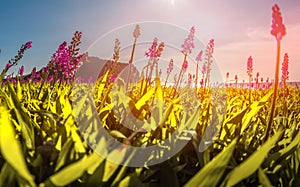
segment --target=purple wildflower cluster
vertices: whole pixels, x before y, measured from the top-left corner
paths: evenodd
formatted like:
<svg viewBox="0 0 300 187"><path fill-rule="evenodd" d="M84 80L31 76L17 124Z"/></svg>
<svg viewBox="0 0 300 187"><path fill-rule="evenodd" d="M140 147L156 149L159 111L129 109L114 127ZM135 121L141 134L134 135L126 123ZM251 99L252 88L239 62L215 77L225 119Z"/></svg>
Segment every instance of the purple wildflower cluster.
<svg viewBox="0 0 300 187"><path fill-rule="evenodd" d="M6 76L6 81L16 82L19 78L23 82L33 81L34 82L39 82L43 81L52 82L50 81L57 82L61 82L74 81L76 71L80 64L81 59L85 56L82 54L78 55L79 49L78 47L81 41L82 32L76 31L69 46L67 46L67 42L63 42L59 47L57 51L53 54L50 61L47 66L43 68L37 72L36 67L33 68L30 75L24 75L24 66L20 66L18 74L21 77L16 78L11 75ZM17 65L17 63L22 57L26 49L32 48L32 42L30 41L22 46L15 58L9 61L3 71L1 75L2 79L7 72L10 67Z"/></svg>
<svg viewBox="0 0 300 187"><path fill-rule="evenodd" d="M288 63L289 65L289 57L287 53L285 53L284 60L282 64L282 69L281 67L282 73L281 82L284 84L286 84L286 82L289 78Z"/></svg>
<svg viewBox="0 0 300 187"><path fill-rule="evenodd" d="M182 68L183 72L186 72L188 67L188 61L186 60L183 64Z"/></svg>
<svg viewBox="0 0 300 187"><path fill-rule="evenodd" d="M251 55L248 59L247 64L247 73L249 77L252 77L253 65L253 60Z"/></svg>
<svg viewBox="0 0 300 187"><path fill-rule="evenodd" d="M145 56L152 58L160 57L162 53L164 46L164 42L161 42L158 46L157 48L158 41L156 37L153 40L152 44L151 46L145 54Z"/></svg>
<svg viewBox="0 0 300 187"><path fill-rule="evenodd" d="M286 29L284 23L283 25L283 20L281 14L280 9L276 3L272 8L273 13L272 14L272 21L271 30L271 34L275 36L277 40L281 40L282 38L286 33Z"/></svg>
<svg viewBox="0 0 300 187"><path fill-rule="evenodd" d="M203 51L201 50L198 54L195 60L197 61L195 62L199 62L203 60L202 59Z"/></svg>
<svg viewBox="0 0 300 187"><path fill-rule="evenodd" d="M63 42L59 47L57 51L53 54L50 61L45 69L45 71L49 72L50 73L47 78L48 80L53 78L57 81L73 81L75 77L75 73L78 67L79 67L80 61L83 58L84 54L78 55L79 50L78 46L81 42L80 41L82 34L81 32L77 31L75 31L73 39L72 37L71 45L67 46L67 42Z"/></svg>
<svg viewBox="0 0 300 187"><path fill-rule="evenodd" d="M11 73L11 75L7 75L5 74L7 73L10 68L17 65L19 60L23 57L24 53L26 50L31 48L32 46L32 42L30 41L21 46L20 50L19 50L17 55L13 59L9 60L5 67L2 71L0 75L0 81L2 85L3 85L11 80L13 82L17 82L17 80L15 77L14 79ZM19 70L19 75L22 76L24 72L24 66L22 66ZM6 75L6 79L4 82L3 79L5 75Z"/></svg>
<svg viewBox="0 0 300 187"><path fill-rule="evenodd" d="M184 42L181 47L182 47L182 53L185 55L187 55L191 53L192 51L193 48L194 50L194 41L195 27L193 27L195 26L191 27L190 32L188 36L184 41Z"/></svg>
<svg viewBox="0 0 300 187"><path fill-rule="evenodd" d="M170 60L167 70L167 74L170 74L172 71L174 67L174 63L173 59L170 59Z"/></svg>

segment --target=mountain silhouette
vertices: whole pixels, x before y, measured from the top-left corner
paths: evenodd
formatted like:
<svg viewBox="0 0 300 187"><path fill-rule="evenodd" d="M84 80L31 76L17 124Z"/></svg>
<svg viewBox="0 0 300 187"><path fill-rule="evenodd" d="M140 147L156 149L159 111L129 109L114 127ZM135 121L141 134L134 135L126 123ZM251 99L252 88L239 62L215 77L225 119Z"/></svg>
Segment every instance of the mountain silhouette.
<svg viewBox="0 0 300 187"><path fill-rule="evenodd" d="M128 76L129 72L129 64L120 62L115 63L111 60L106 60L98 58L98 57L89 56L84 59L83 58L83 63L77 70L76 74L76 78L80 78L85 82L93 82L103 75L104 75L106 71L110 69L114 69L116 76L119 75L119 78L124 79L122 80L127 81ZM131 73L132 80L137 80L139 77L139 73L136 67L133 64L132 68Z"/></svg>
<svg viewBox="0 0 300 187"><path fill-rule="evenodd" d="M106 60L91 56L87 56L82 60L82 64L77 70L75 76L75 80L77 79L81 79L81 82L88 83L95 83L96 80L103 75L110 69L110 70L114 70L114 75L116 79L117 76L125 81L128 81L129 68L129 64L127 63L118 62L116 63L111 60ZM131 69L131 81L136 80L138 80L139 76L139 73L137 69L134 65L132 65ZM27 80L27 79L32 77L32 73L29 74L21 76L21 79ZM41 75L45 73L45 68L43 68L38 71L35 73ZM8 79L4 78L3 81L5 82L12 79L16 79L12 77ZM54 72L52 68L51 70L47 70L50 72L49 76ZM40 76L37 78L34 79L40 82L41 78ZM63 71L61 69L57 71Z"/></svg>

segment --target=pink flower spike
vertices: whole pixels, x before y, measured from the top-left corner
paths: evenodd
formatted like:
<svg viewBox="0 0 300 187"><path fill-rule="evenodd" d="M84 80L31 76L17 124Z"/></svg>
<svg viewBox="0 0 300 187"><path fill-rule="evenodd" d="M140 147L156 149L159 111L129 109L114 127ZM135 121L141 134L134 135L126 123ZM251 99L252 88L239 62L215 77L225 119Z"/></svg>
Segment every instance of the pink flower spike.
<svg viewBox="0 0 300 187"><path fill-rule="evenodd" d="M252 76L253 66L253 60L251 56L248 58L247 65L247 72L248 76L252 77L250 76Z"/></svg>
<svg viewBox="0 0 300 187"><path fill-rule="evenodd" d="M9 61L6 65L6 67L7 69L11 67L11 63Z"/></svg>
<svg viewBox="0 0 300 187"><path fill-rule="evenodd" d="M152 45L145 54L145 56L150 57L155 57L156 53L157 43L158 42L156 36L153 40Z"/></svg>
<svg viewBox="0 0 300 187"><path fill-rule="evenodd" d="M22 67L19 69L19 75L22 76L23 76L24 70L24 66L20 66Z"/></svg>
<svg viewBox="0 0 300 187"><path fill-rule="evenodd" d="M32 41L30 41L25 44L25 45L27 49L30 49L32 46Z"/></svg>
<svg viewBox="0 0 300 187"><path fill-rule="evenodd" d="M155 54L155 57L160 57L162 52L164 48L164 42L161 42L158 47Z"/></svg>
<svg viewBox="0 0 300 187"><path fill-rule="evenodd" d="M287 53L285 53L284 58L284 60L282 64L282 70L281 68L282 72L282 75L281 80L283 84L284 82L284 85L289 78L288 66L289 62L289 57Z"/></svg>
<svg viewBox="0 0 300 187"><path fill-rule="evenodd" d="M207 70L207 68L205 64L203 64L202 69L202 74L206 74Z"/></svg>
<svg viewBox="0 0 300 187"><path fill-rule="evenodd" d="M194 39L195 27L193 26L190 30L190 32L188 36L184 41L184 44L181 45L182 49L182 53L185 55L189 54L191 53L193 48L194 48Z"/></svg>
<svg viewBox="0 0 300 187"><path fill-rule="evenodd" d="M111 81L115 81L117 77L114 75L113 77L112 75Z"/></svg>
<svg viewBox="0 0 300 187"><path fill-rule="evenodd" d="M202 61L202 57L203 51L201 50L197 56L196 58L196 62Z"/></svg>
<svg viewBox="0 0 300 187"><path fill-rule="evenodd" d="M201 79L200 84L202 87L204 85L204 81L205 80Z"/></svg>
<svg viewBox="0 0 300 187"><path fill-rule="evenodd" d="M184 72L185 71L186 71L188 67L188 61L185 61L182 67Z"/></svg>
<svg viewBox="0 0 300 187"><path fill-rule="evenodd" d="M167 70L167 74L171 73L173 69L174 63L173 59L170 59L170 60Z"/></svg>
<svg viewBox="0 0 300 187"><path fill-rule="evenodd" d="M286 34L286 30L285 26L282 21L283 21L281 14L280 9L276 3L272 8L273 13L272 14L272 21L271 30L271 34L275 36L277 40L281 40L284 35Z"/></svg>

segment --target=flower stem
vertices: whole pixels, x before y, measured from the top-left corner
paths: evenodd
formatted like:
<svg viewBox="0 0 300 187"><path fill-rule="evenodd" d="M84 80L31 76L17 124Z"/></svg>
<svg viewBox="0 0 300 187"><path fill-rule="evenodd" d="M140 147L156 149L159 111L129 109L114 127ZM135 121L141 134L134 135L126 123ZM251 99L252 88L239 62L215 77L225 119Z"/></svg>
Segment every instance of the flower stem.
<svg viewBox="0 0 300 187"><path fill-rule="evenodd" d="M183 66L186 60L187 56L187 53L186 55L185 53L183 62L180 73L178 77L178 79L175 85L174 89L174 93L173 98L175 98L176 92L178 88L179 91L180 85L180 80L183 73Z"/></svg>
<svg viewBox="0 0 300 187"><path fill-rule="evenodd" d="M164 88L166 88L167 83L170 73L168 73L165 81Z"/></svg>
<svg viewBox="0 0 300 187"><path fill-rule="evenodd" d="M268 123L267 130L266 128L265 142L268 139L270 132L271 127L273 123L273 121L275 109L276 100L278 87L279 77L280 55L280 40L277 36L277 54L276 65L275 76L275 80L274 91L273 96L271 109L270 116Z"/></svg>
<svg viewBox="0 0 300 187"><path fill-rule="evenodd" d="M195 86L196 93L197 91L198 77L198 70L199 66L198 68L199 64L198 63L200 62L197 62L196 69L196 73Z"/></svg>
<svg viewBox="0 0 300 187"><path fill-rule="evenodd" d="M251 86L252 82L251 81L252 77L250 75L249 77L249 105L251 105Z"/></svg>
<svg viewBox="0 0 300 187"><path fill-rule="evenodd" d="M134 38L134 41L132 49L131 56L129 63L129 71L127 81L127 87L126 85L127 89L125 90L128 90L128 87L130 83L131 79L131 71L133 60L135 49L137 38Z"/></svg>

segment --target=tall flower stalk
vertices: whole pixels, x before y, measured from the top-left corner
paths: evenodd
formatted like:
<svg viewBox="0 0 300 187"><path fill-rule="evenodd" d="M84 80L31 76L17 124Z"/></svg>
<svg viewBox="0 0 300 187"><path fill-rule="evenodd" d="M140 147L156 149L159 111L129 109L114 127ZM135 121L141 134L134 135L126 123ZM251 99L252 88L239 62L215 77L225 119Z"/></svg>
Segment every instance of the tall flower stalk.
<svg viewBox="0 0 300 187"><path fill-rule="evenodd" d="M282 69L281 83L283 84L284 88L285 92L286 91L287 85L287 81L289 78L288 63L289 65L289 57L287 53L285 53L284 59L283 61L281 71Z"/></svg>
<svg viewBox="0 0 300 187"><path fill-rule="evenodd" d="M238 75L235 75L235 83L237 85L235 85L237 89L238 85Z"/></svg>
<svg viewBox="0 0 300 187"><path fill-rule="evenodd" d="M151 47L149 48L147 52L145 52L145 56L148 57L149 57L148 63L146 69L146 77L148 83L149 75L149 66L151 69L152 65L153 62L152 62L156 55L157 46L158 42L157 38L155 37L153 40Z"/></svg>
<svg viewBox="0 0 300 187"><path fill-rule="evenodd" d="M251 89L252 79L253 73L252 75L253 69L253 61L252 56L250 56L247 61L247 73L249 77L249 106L251 103Z"/></svg>
<svg viewBox="0 0 300 187"><path fill-rule="evenodd" d="M196 91L197 91L198 77L199 62L202 61L202 57L203 51L201 50L197 56L196 59L196 64L197 62L196 67L196 72L195 87Z"/></svg>
<svg viewBox="0 0 300 187"><path fill-rule="evenodd" d="M119 59L120 55L119 56L120 46L120 42L118 38L115 39L114 52L113 59L115 63L117 63Z"/></svg>
<svg viewBox="0 0 300 187"><path fill-rule="evenodd" d="M152 75L154 70L154 66L156 68L156 72L158 72L158 60L160 59L157 59L161 56L163 49L164 51L164 42L161 42L156 49L155 49L153 54L151 54L150 59L152 59L152 62L150 64L150 73L148 74L147 81L147 86L151 84L152 80Z"/></svg>
<svg viewBox="0 0 300 187"><path fill-rule="evenodd" d="M59 47L57 51L53 54L50 61L44 71L45 75L40 78L45 78L46 81L49 77L49 76L53 76L53 80L52 81L53 83L58 82L61 84L63 82L71 82L74 80L76 71L80 64L80 60L85 56L82 54L79 55L79 50L81 49L77 46L79 46L81 42L82 32L76 31L73 36L71 41L71 45L67 46L67 42L63 42Z"/></svg>
<svg viewBox="0 0 300 187"><path fill-rule="evenodd" d="M186 71L188 64L187 60L187 56L191 53L193 48L194 48L194 42L195 26L191 27L190 32L188 36L184 41L184 42L181 47L182 47L182 51L181 52L183 53L184 57L181 70L175 85L174 96L175 96L177 88L178 89L179 89L182 77L183 77L183 73Z"/></svg>
<svg viewBox="0 0 300 187"><path fill-rule="evenodd" d="M2 83L3 78L10 68L17 65L20 59L23 57L24 53L26 50L31 48L32 46L32 42L30 41L25 44L23 44L18 52L19 53L15 56L16 57L12 59L8 61L8 62L2 71L2 73L0 75L0 82Z"/></svg>
<svg viewBox="0 0 300 187"><path fill-rule="evenodd" d="M131 80L131 71L133 60L135 50L137 38L140 36L140 29L139 25L136 25L135 29L133 33L134 40L132 49L131 56L129 62L129 70L127 83L127 87L128 89L128 85Z"/></svg>
<svg viewBox="0 0 300 187"><path fill-rule="evenodd" d="M111 66L109 70L110 70L109 74L110 74L109 80L114 81L116 79L117 75L116 70L117 72L117 65L120 55L120 42L118 38L116 38L115 41L114 50L113 61Z"/></svg>
<svg viewBox="0 0 300 187"><path fill-rule="evenodd" d="M280 45L282 37L286 34L286 30L285 26L282 21L283 21L281 14L280 9L276 3L272 8L273 13L272 16L272 20L271 33L274 37L275 36L277 43L277 55L276 62L275 77L274 90L272 103L269 121L267 127L265 139L266 140L268 139L271 127L273 123L273 121L275 109L276 100L278 87L279 78L280 62Z"/></svg>
<svg viewBox="0 0 300 187"><path fill-rule="evenodd" d="M202 67L201 73L202 73L201 87L204 87L204 83L205 77L207 71L207 67L205 63L204 63Z"/></svg>
<svg viewBox="0 0 300 187"><path fill-rule="evenodd" d="M227 72L226 74L225 83L226 88L228 86L229 72Z"/></svg>
<svg viewBox="0 0 300 187"><path fill-rule="evenodd" d="M179 81L179 85L181 85L183 81L183 76L186 71L187 71L188 65L188 61L186 60L184 64L183 62L182 71L181 78L179 78L180 82Z"/></svg>
<svg viewBox="0 0 300 187"><path fill-rule="evenodd" d="M77 46L79 46L81 42L82 32L76 31L73 36L71 42L69 46L67 46L67 42L64 41L58 48L58 50L52 55L51 59L45 68L43 68L40 72L36 73L33 81L37 82L42 81L42 82L38 90L36 97L39 98L41 92L44 85L46 81L50 82L53 87L55 83L59 83L58 87L60 87L62 83L69 83L74 81L77 68L80 66L80 62L81 60L84 56L84 54L79 54L79 50L81 49Z"/></svg>
<svg viewBox="0 0 300 187"><path fill-rule="evenodd" d="M209 86L210 81L210 77L211 67L213 58L212 54L213 56L214 48L214 39L211 39L208 44L206 50L205 67L206 65L206 75L204 85L205 88L208 84Z"/></svg>
<svg viewBox="0 0 300 187"><path fill-rule="evenodd" d="M174 67L174 63L173 59L170 59L169 64L167 70L167 76L165 81L164 88L166 88L166 85L171 72L172 72Z"/></svg>

